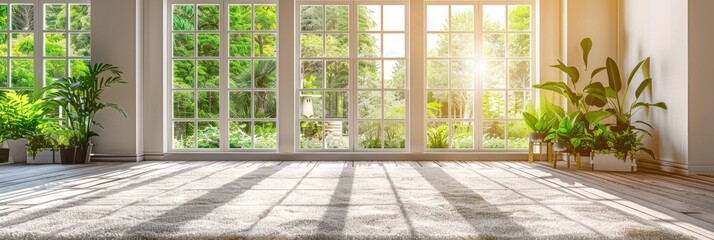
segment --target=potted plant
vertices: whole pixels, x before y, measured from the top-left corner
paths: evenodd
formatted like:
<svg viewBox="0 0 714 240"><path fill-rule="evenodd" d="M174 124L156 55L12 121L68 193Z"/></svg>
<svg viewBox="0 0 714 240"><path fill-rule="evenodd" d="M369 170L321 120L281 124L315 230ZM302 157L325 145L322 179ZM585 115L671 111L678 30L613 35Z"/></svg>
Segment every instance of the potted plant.
<svg viewBox="0 0 714 240"><path fill-rule="evenodd" d="M586 135L585 127L585 123L580 120L580 112L574 112L569 114L560 120L558 128L546 137L544 141L554 141L553 150L556 152L563 152L567 153L568 167L570 160L570 154L576 153L576 150L580 148L583 141ZM557 166L557 161L554 161L554 167Z"/></svg>
<svg viewBox="0 0 714 240"><path fill-rule="evenodd" d="M558 119L549 111L539 111L533 106L529 106L526 111L522 113L526 124L531 131L530 136L530 140L533 142L543 142L544 140L551 131L551 130Z"/></svg>
<svg viewBox="0 0 714 240"><path fill-rule="evenodd" d="M0 124L2 127L0 131L0 137L3 142L7 140L26 139L30 141L41 141L37 139L32 138L41 133L44 126L50 122L45 117L45 104L43 100L39 99L32 101L28 95L18 93L14 91L5 91L0 97ZM0 153L9 153L9 149ZM27 144L42 144L35 142ZM10 159L8 154L7 160ZM1 156L0 158L6 158Z"/></svg>
<svg viewBox="0 0 714 240"><path fill-rule="evenodd" d="M616 132L614 131L607 135L608 143L608 148L605 150L595 151L591 163L592 169L600 171L624 171L635 172L637 169L637 164L635 154L640 151L648 154L654 158L654 154L652 150L645 148L642 142L644 136L643 132L632 129L628 129L623 132Z"/></svg>
<svg viewBox="0 0 714 240"><path fill-rule="evenodd" d="M61 149L62 163L89 163L92 147L91 138L98 135L93 130L95 126L102 127L95 119L96 113L106 108L110 108L115 110L125 117L127 116L122 109L116 104L103 102L101 98L103 92L114 84L125 83L122 78L122 72L115 66L108 64L97 63L90 66L88 70L81 76L64 77L51 83L45 90L50 103L57 107L61 107L65 112L65 125L68 130L68 142L70 147Z"/></svg>

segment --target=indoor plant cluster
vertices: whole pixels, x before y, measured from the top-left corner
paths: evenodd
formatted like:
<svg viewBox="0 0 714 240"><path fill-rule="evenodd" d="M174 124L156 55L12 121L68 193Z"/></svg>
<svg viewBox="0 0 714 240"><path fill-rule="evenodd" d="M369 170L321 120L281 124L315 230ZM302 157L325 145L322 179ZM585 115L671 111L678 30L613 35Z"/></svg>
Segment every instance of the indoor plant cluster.
<svg viewBox="0 0 714 240"><path fill-rule="evenodd" d="M94 127L101 127L101 124L95 121L96 113L103 109L108 108L114 109L125 117L127 116L120 107L114 104L101 101L101 95L108 88L115 84L124 83L121 77L122 73L117 67L107 64L98 63L90 66L82 75L62 78L54 81L41 91L36 92L31 96L11 91L3 91L0 95L0 122L3 126L0 130L0 142L18 139L27 139L28 156L34 157L43 152L49 152L53 155L59 150L62 164L89 163L92 146L91 138L98 135L93 131Z"/></svg>
<svg viewBox="0 0 714 240"><path fill-rule="evenodd" d="M636 165L634 157L637 152L644 152L654 158L654 152L644 147L642 141L644 136L650 134L651 125L643 121L633 121L632 116L640 111L653 108L668 109L664 102L652 103L644 99L646 94L651 95L652 81L650 74L650 59L646 58L637 64L630 72L626 79L622 77L617 63L611 58L607 58L605 66L589 70L588 65L589 54L592 49L592 40L587 38L580 41L585 69L582 71L576 67L565 65L561 60L554 67L567 74L568 82L553 81L535 85L535 88L552 91L566 98L571 112L553 104L546 104L539 113L534 109L524 113L524 119L533 133L530 137L537 141L553 141L555 151L571 153L577 157L592 156L591 163L596 171L600 160L604 165L608 165L604 161L620 160L619 167L607 168L603 170L617 170L632 171ZM601 73L607 75L607 85L592 80ZM644 80L635 86L633 81L640 72ZM581 76L590 77L585 84Z"/></svg>

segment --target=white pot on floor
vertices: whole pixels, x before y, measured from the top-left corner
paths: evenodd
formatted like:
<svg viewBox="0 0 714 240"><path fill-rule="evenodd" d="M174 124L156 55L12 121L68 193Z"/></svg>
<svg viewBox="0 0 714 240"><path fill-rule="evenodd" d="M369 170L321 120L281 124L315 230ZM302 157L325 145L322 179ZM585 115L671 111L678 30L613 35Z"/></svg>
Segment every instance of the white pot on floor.
<svg viewBox="0 0 714 240"><path fill-rule="evenodd" d="M590 161L591 166L594 171L605 171L628 172L633 172L637 171L637 166L636 159L632 158L625 160L617 158L614 154L610 153L594 153Z"/></svg>

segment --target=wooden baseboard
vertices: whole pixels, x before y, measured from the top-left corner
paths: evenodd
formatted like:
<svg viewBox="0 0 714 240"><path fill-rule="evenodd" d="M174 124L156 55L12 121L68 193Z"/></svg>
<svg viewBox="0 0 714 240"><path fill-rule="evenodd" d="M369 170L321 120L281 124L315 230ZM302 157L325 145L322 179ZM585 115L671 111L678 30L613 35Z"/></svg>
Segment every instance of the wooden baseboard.
<svg viewBox="0 0 714 240"><path fill-rule="evenodd" d="M664 172L676 174L681 175L689 175L690 173L687 165L680 163L666 161L646 159L638 159L638 170L645 172Z"/></svg>

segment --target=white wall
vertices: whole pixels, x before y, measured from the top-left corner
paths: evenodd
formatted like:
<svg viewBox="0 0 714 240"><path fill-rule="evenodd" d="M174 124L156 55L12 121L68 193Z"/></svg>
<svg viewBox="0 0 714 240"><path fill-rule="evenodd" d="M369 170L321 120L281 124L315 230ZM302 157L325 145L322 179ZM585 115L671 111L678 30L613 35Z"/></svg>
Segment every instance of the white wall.
<svg viewBox="0 0 714 240"><path fill-rule="evenodd" d="M714 0L689 0L689 42L689 89L688 121L689 129L689 150L688 167L690 173L714 173L714 161L712 147L714 140L714 126L712 122L714 115L714 79L712 72L712 58L714 54L714 17L712 13L714 9Z"/></svg>

